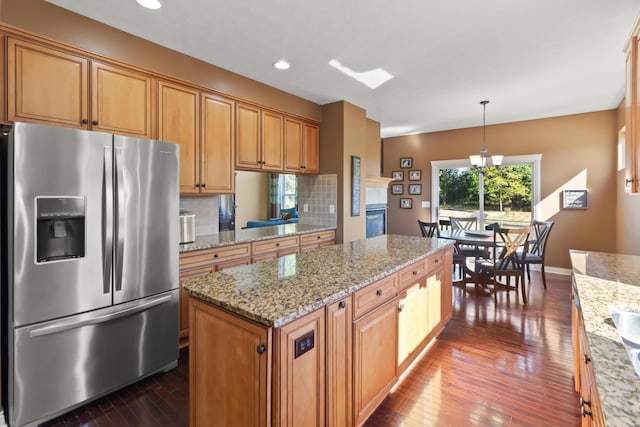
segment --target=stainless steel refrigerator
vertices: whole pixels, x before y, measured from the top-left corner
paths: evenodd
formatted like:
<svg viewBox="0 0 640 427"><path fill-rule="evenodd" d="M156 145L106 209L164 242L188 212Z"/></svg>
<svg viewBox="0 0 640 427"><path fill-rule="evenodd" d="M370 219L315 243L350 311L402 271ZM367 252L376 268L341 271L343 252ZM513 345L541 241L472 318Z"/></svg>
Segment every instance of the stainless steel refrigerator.
<svg viewBox="0 0 640 427"><path fill-rule="evenodd" d="M176 144L42 125L17 123L2 138L2 229L2 322L3 404L10 426L37 424L150 374L178 366L178 217L179 207L178 148Z"/></svg>

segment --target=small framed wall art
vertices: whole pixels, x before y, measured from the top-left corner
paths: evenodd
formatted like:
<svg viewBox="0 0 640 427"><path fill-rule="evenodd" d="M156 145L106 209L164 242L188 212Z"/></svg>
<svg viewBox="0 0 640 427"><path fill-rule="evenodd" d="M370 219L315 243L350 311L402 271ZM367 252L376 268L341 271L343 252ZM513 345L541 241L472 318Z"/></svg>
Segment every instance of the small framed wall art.
<svg viewBox="0 0 640 427"><path fill-rule="evenodd" d="M400 208L403 209L412 209L412 198L400 198Z"/></svg>
<svg viewBox="0 0 640 427"><path fill-rule="evenodd" d="M404 171L392 171L392 179L395 181L403 181L404 179Z"/></svg>
<svg viewBox="0 0 640 427"><path fill-rule="evenodd" d="M413 160L412 157L401 157L400 160L400 168L406 169L409 168L409 169L412 168L413 164Z"/></svg>
<svg viewBox="0 0 640 427"><path fill-rule="evenodd" d="M402 195L403 193L403 184L392 184L391 189L391 194L396 195Z"/></svg>
<svg viewBox="0 0 640 427"><path fill-rule="evenodd" d="M409 184L408 189L408 194L413 195L421 195L422 193L421 189L422 185L420 184Z"/></svg>
<svg viewBox="0 0 640 427"><path fill-rule="evenodd" d="M420 181L421 179L421 170L412 170L410 171L409 172L409 180L412 181Z"/></svg>

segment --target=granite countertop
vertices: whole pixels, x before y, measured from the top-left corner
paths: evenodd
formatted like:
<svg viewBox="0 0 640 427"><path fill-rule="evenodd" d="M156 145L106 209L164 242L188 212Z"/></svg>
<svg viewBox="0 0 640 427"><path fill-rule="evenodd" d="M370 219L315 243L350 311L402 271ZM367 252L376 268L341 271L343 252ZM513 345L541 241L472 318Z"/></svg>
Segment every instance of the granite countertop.
<svg viewBox="0 0 640 427"><path fill-rule="evenodd" d="M191 296L221 307L270 327L279 327L303 315L337 300L375 281L399 270L453 244L451 240L392 235L384 235L327 247L304 253L285 256L276 260L226 269L222 271L186 280L182 286Z"/></svg>
<svg viewBox="0 0 640 427"><path fill-rule="evenodd" d="M193 243L181 244L179 251L182 253L219 247L242 243L247 243L260 240L264 240L287 236L335 229L335 226L310 225L296 223L242 229L234 231L227 231L216 234L201 236L197 236Z"/></svg>
<svg viewBox="0 0 640 427"><path fill-rule="evenodd" d="M640 377L635 373L621 339L612 321L609 306L616 306L640 313L640 256L635 256L570 250L574 279L574 285L577 291L586 329L589 348L591 352L597 387L605 419L608 425L617 426L637 426L640 419Z"/></svg>

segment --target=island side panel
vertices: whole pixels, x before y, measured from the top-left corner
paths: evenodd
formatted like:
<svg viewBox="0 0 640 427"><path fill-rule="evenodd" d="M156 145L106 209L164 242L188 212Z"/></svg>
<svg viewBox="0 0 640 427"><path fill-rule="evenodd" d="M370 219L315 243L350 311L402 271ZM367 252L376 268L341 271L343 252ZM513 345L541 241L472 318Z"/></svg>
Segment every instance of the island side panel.
<svg viewBox="0 0 640 427"><path fill-rule="evenodd" d="M190 330L191 342L189 354L190 414L190 427L218 425L270 426L270 404L272 353L271 349L272 329L239 317L190 297Z"/></svg>

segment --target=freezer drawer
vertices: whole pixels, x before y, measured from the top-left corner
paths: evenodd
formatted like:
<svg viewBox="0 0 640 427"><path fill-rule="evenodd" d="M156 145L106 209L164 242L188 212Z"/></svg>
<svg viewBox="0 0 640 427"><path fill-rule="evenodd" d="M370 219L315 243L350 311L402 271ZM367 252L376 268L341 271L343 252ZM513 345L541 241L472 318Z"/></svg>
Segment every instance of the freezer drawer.
<svg viewBox="0 0 640 427"><path fill-rule="evenodd" d="M9 380L9 424L18 426L52 418L72 408L137 380L141 377L177 366L178 352L178 289L159 295L80 315L14 329L14 351L9 362L15 368L8 371L14 373Z"/></svg>

